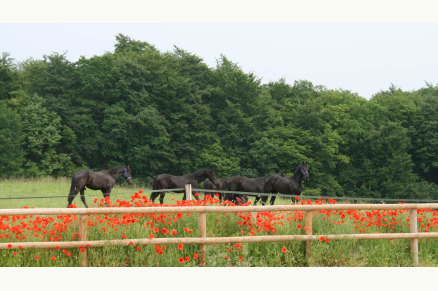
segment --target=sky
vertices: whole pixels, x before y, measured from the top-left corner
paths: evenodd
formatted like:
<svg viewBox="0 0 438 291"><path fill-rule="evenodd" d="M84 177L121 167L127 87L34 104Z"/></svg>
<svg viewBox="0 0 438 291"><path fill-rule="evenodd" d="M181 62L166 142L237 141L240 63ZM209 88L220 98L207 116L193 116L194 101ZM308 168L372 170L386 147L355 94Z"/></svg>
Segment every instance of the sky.
<svg viewBox="0 0 438 291"><path fill-rule="evenodd" d="M67 58L73 62L78 60L80 56L90 57L114 51L115 37L119 32L136 40L145 41L153 45L162 52L171 51L177 46L202 58L207 65L214 68L218 59L223 55L233 62L238 64L245 73L253 72L263 83L278 81L282 78L291 85L298 80L309 80L315 85L322 85L330 89L344 89L368 99L374 94L393 85L408 92L426 86L426 82L438 85L438 24L367 24L267 23L252 24L208 23L87 23L0 23L0 53L7 52L18 62L29 58L42 59L43 55L49 55L53 53L65 53Z"/></svg>

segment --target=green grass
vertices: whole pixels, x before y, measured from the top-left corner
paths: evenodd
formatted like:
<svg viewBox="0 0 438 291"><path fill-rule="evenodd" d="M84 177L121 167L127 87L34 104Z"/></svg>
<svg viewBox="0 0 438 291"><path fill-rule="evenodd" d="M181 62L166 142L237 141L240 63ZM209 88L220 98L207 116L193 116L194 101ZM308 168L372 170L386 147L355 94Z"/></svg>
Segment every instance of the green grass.
<svg viewBox="0 0 438 291"><path fill-rule="evenodd" d="M276 266L289 267L337 267L342 266L359 267L412 266L410 247L410 241L405 239L396 240L369 240L315 241L312 245L310 258L305 257L305 243L296 241L277 243L244 243L240 248L232 244L207 245L207 266L214 267L241 266L272 267ZM100 240L121 239L122 235L126 235L126 240L149 237L150 232L156 237L174 237L160 232L164 228L177 231L176 237L198 237L197 215L184 214L178 218L175 214L157 215L137 215L128 216L118 215L89 215L88 240ZM197 260L193 257L198 251L198 245L187 245L181 250L175 245L159 245L163 253L158 254L154 245L136 246L110 246L88 249L88 261L90 266L99 267L105 266L118 267L135 266L140 267L145 266L184 267L197 266ZM259 225L254 225L258 213L243 213L242 217L229 213L208 213L207 218L207 236L214 237L251 235L251 229L256 236L274 234L279 235L304 234L302 217L295 213L270 213L260 214ZM30 179L0 180L0 198L21 196L26 197L48 197L43 199L0 200L0 208L37 207L35 208L66 207L68 197L50 198L56 196L66 196L70 187L69 179L41 178L43 179ZM80 249L24 250L0 250L0 266L48 266L67 267L79 265ZM42 229L38 233L47 232L42 239L34 236L32 231L25 230L21 233L13 233L9 230L2 229L2 225L18 225L23 222L32 226L36 218L20 218L15 221L11 218L0 220L0 243L23 241L49 241L51 236L50 231L64 225L69 226L62 233L62 241L77 240L78 225L75 216L52 218L46 215L38 225ZM317 213L313 220L313 234L318 235L358 233L358 220L346 217L344 223L335 224L341 220L339 214L333 212L329 215L322 213ZM438 267L438 239L420 240L419 248L420 266ZM146 192L141 195L150 196L141 185L129 185L123 184L113 187L111 198L113 204L117 199L131 201L132 194L141 189ZM380 232L409 232L409 226L405 223L408 213L402 213L395 218L403 223L395 225L394 229L374 226L367 228L367 233ZM101 191L85 190L89 207L95 207L94 198L102 199ZM165 204L174 204L183 198L181 193L170 193L165 196ZM290 204L290 199L277 199L275 204ZM249 222L253 223L252 229L245 225L243 217L250 217ZM424 213L424 220L431 221L433 213ZM81 200L77 196L74 202L78 207L83 207ZM188 262L179 263L179 258L188 258ZM153 228L158 228L159 232L154 232ZM389 214L385 219L392 219ZM281 252L284 247L287 251Z"/></svg>

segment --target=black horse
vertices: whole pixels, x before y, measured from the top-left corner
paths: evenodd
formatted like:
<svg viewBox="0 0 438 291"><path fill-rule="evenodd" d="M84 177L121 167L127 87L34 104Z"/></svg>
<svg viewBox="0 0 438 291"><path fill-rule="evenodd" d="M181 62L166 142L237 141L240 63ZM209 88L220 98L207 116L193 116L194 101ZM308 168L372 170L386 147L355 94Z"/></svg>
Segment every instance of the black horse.
<svg viewBox="0 0 438 291"><path fill-rule="evenodd" d="M180 188L184 188L186 184L191 184L193 188L198 188L200 182L208 178L212 183L219 187L219 184L216 178L215 174L214 169L203 169L190 174L185 175L181 176L175 176L167 174L163 174L153 177L153 190L165 189ZM150 199L154 202L158 195L160 196L160 203L163 204L165 193L164 191L162 192L155 192L151 193ZM177 191L178 194L184 192L183 200L186 200L186 195L185 190L183 191ZM200 199L197 196L194 197L198 200Z"/></svg>
<svg viewBox="0 0 438 291"><path fill-rule="evenodd" d="M217 179L219 186L217 186L213 183L208 178L204 180L204 189L215 190L223 190L224 179ZM206 195L210 195L212 198L215 193L214 191L210 192L204 192L204 200ZM223 195L222 193L221 193L217 193L219 194L219 197L222 201Z"/></svg>
<svg viewBox="0 0 438 291"><path fill-rule="evenodd" d="M234 176L229 178L225 180L224 186L224 190L245 192L260 193L264 193L265 184L268 178L273 175L267 175L267 176L255 178L249 178L242 176ZM225 196L225 200L230 200L236 203L238 198L245 203L248 201L247 195L239 194L235 194L227 193ZM262 196L254 194L248 194L250 196L256 196L254 203L255 207ZM284 178L284 174L282 171L280 176ZM262 200L263 206L266 200Z"/></svg>
<svg viewBox="0 0 438 291"><path fill-rule="evenodd" d="M234 176L229 178L225 180L223 188L229 191L247 192L258 193L263 193L265 181L270 175L262 177L254 178L250 178L242 176ZM228 200L237 203L239 198L245 204L248 200L248 195L253 196L257 195L245 194L238 194L226 193L225 196L225 200Z"/></svg>
<svg viewBox="0 0 438 291"><path fill-rule="evenodd" d="M276 193L293 195L292 198L292 202L296 202L295 201L294 195L301 195L303 187L302 182L304 179L308 180L310 179L309 172L309 168L307 162L302 162L296 169L293 176L288 178L277 175L273 175L269 177L266 181L264 192L269 193L278 194ZM277 196L272 196L271 199L270 204L273 205ZM264 205L269 196L265 196L262 200L262 204Z"/></svg>
<svg viewBox="0 0 438 291"><path fill-rule="evenodd" d="M130 184L132 183L132 179L129 165L123 165L125 166L116 167L109 169L96 172L84 170L79 170L72 176L70 192L68 198L68 207L71 205L73 200L79 191L81 194L81 199L87 209L88 207L85 198L84 192L86 187L93 190L101 190L105 198L110 196L110 192L115 184L116 179L122 175L124 176L125 181Z"/></svg>

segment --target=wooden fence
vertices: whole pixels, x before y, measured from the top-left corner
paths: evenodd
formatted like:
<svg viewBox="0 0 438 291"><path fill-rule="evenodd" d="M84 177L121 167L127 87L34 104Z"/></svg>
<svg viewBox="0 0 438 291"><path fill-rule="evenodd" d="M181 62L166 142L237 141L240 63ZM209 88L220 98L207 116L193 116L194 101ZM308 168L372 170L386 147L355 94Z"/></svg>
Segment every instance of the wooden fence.
<svg viewBox="0 0 438 291"><path fill-rule="evenodd" d="M199 244L199 266L206 266L206 244L229 243L265 242L302 241L306 241L306 256L311 257L311 242L319 239L320 235L313 235L312 226L313 212L320 210L410 210L410 233L360 234L350 234L324 235L331 240L369 239L410 239L412 256L414 265L418 265L418 239L427 238L438 238L438 232L430 233L419 233L417 227L418 223L417 214L417 209L438 209L438 203L424 203L422 204L350 204L296 205L256 206L197 206L175 207L144 207L128 208L124 207L104 208L66 208L62 209L56 208L24 209L0 209L0 216L23 215L79 215L79 225L80 241L40 242L0 243L0 250L8 249L8 245L12 244L12 249L20 247L24 249L47 249L59 247L64 248L76 248L88 246L93 247L102 247L110 245L127 245L131 242L140 245L163 244ZM109 240L87 241L87 215L92 214L140 214L156 213L198 213L198 219L199 237L185 238L166 238ZM206 237L207 230L206 213L266 212L268 211L304 211L304 225L306 230L304 235L280 235L258 236L221 237ZM87 255L86 250L81 256L80 266L87 266Z"/></svg>

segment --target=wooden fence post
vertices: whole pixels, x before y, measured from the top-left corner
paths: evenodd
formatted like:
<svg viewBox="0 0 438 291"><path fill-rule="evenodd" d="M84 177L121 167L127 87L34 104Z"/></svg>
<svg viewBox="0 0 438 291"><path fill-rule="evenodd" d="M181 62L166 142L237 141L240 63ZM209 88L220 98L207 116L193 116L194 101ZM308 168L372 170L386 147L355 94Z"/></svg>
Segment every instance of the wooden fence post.
<svg viewBox="0 0 438 291"><path fill-rule="evenodd" d="M198 218L199 236L201 238L206 238L206 212L199 212L198 214ZM203 268L206 264L206 253L207 245L205 244L199 244L199 260L198 265Z"/></svg>
<svg viewBox="0 0 438 291"><path fill-rule="evenodd" d="M185 186L186 200L192 200L192 185L190 184L186 184Z"/></svg>
<svg viewBox="0 0 438 291"><path fill-rule="evenodd" d="M79 215L79 227L80 241L87 241L87 228L88 216L86 215ZM87 267L87 249L84 245L84 252L80 252L80 256L79 257L81 262L81 266L83 267Z"/></svg>
<svg viewBox="0 0 438 291"><path fill-rule="evenodd" d="M305 234L308 235L312 235L313 233L312 225L313 211L305 211L304 215L305 227ZM311 252L312 240L308 240L307 242L306 240L306 257L309 258L311 257Z"/></svg>
<svg viewBox="0 0 438 291"><path fill-rule="evenodd" d="M413 233L418 234L417 211L417 209L411 209L410 212L410 233ZM418 237L416 238L411 239L411 250L414 263L415 266L418 266L419 262L418 251Z"/></svg>

